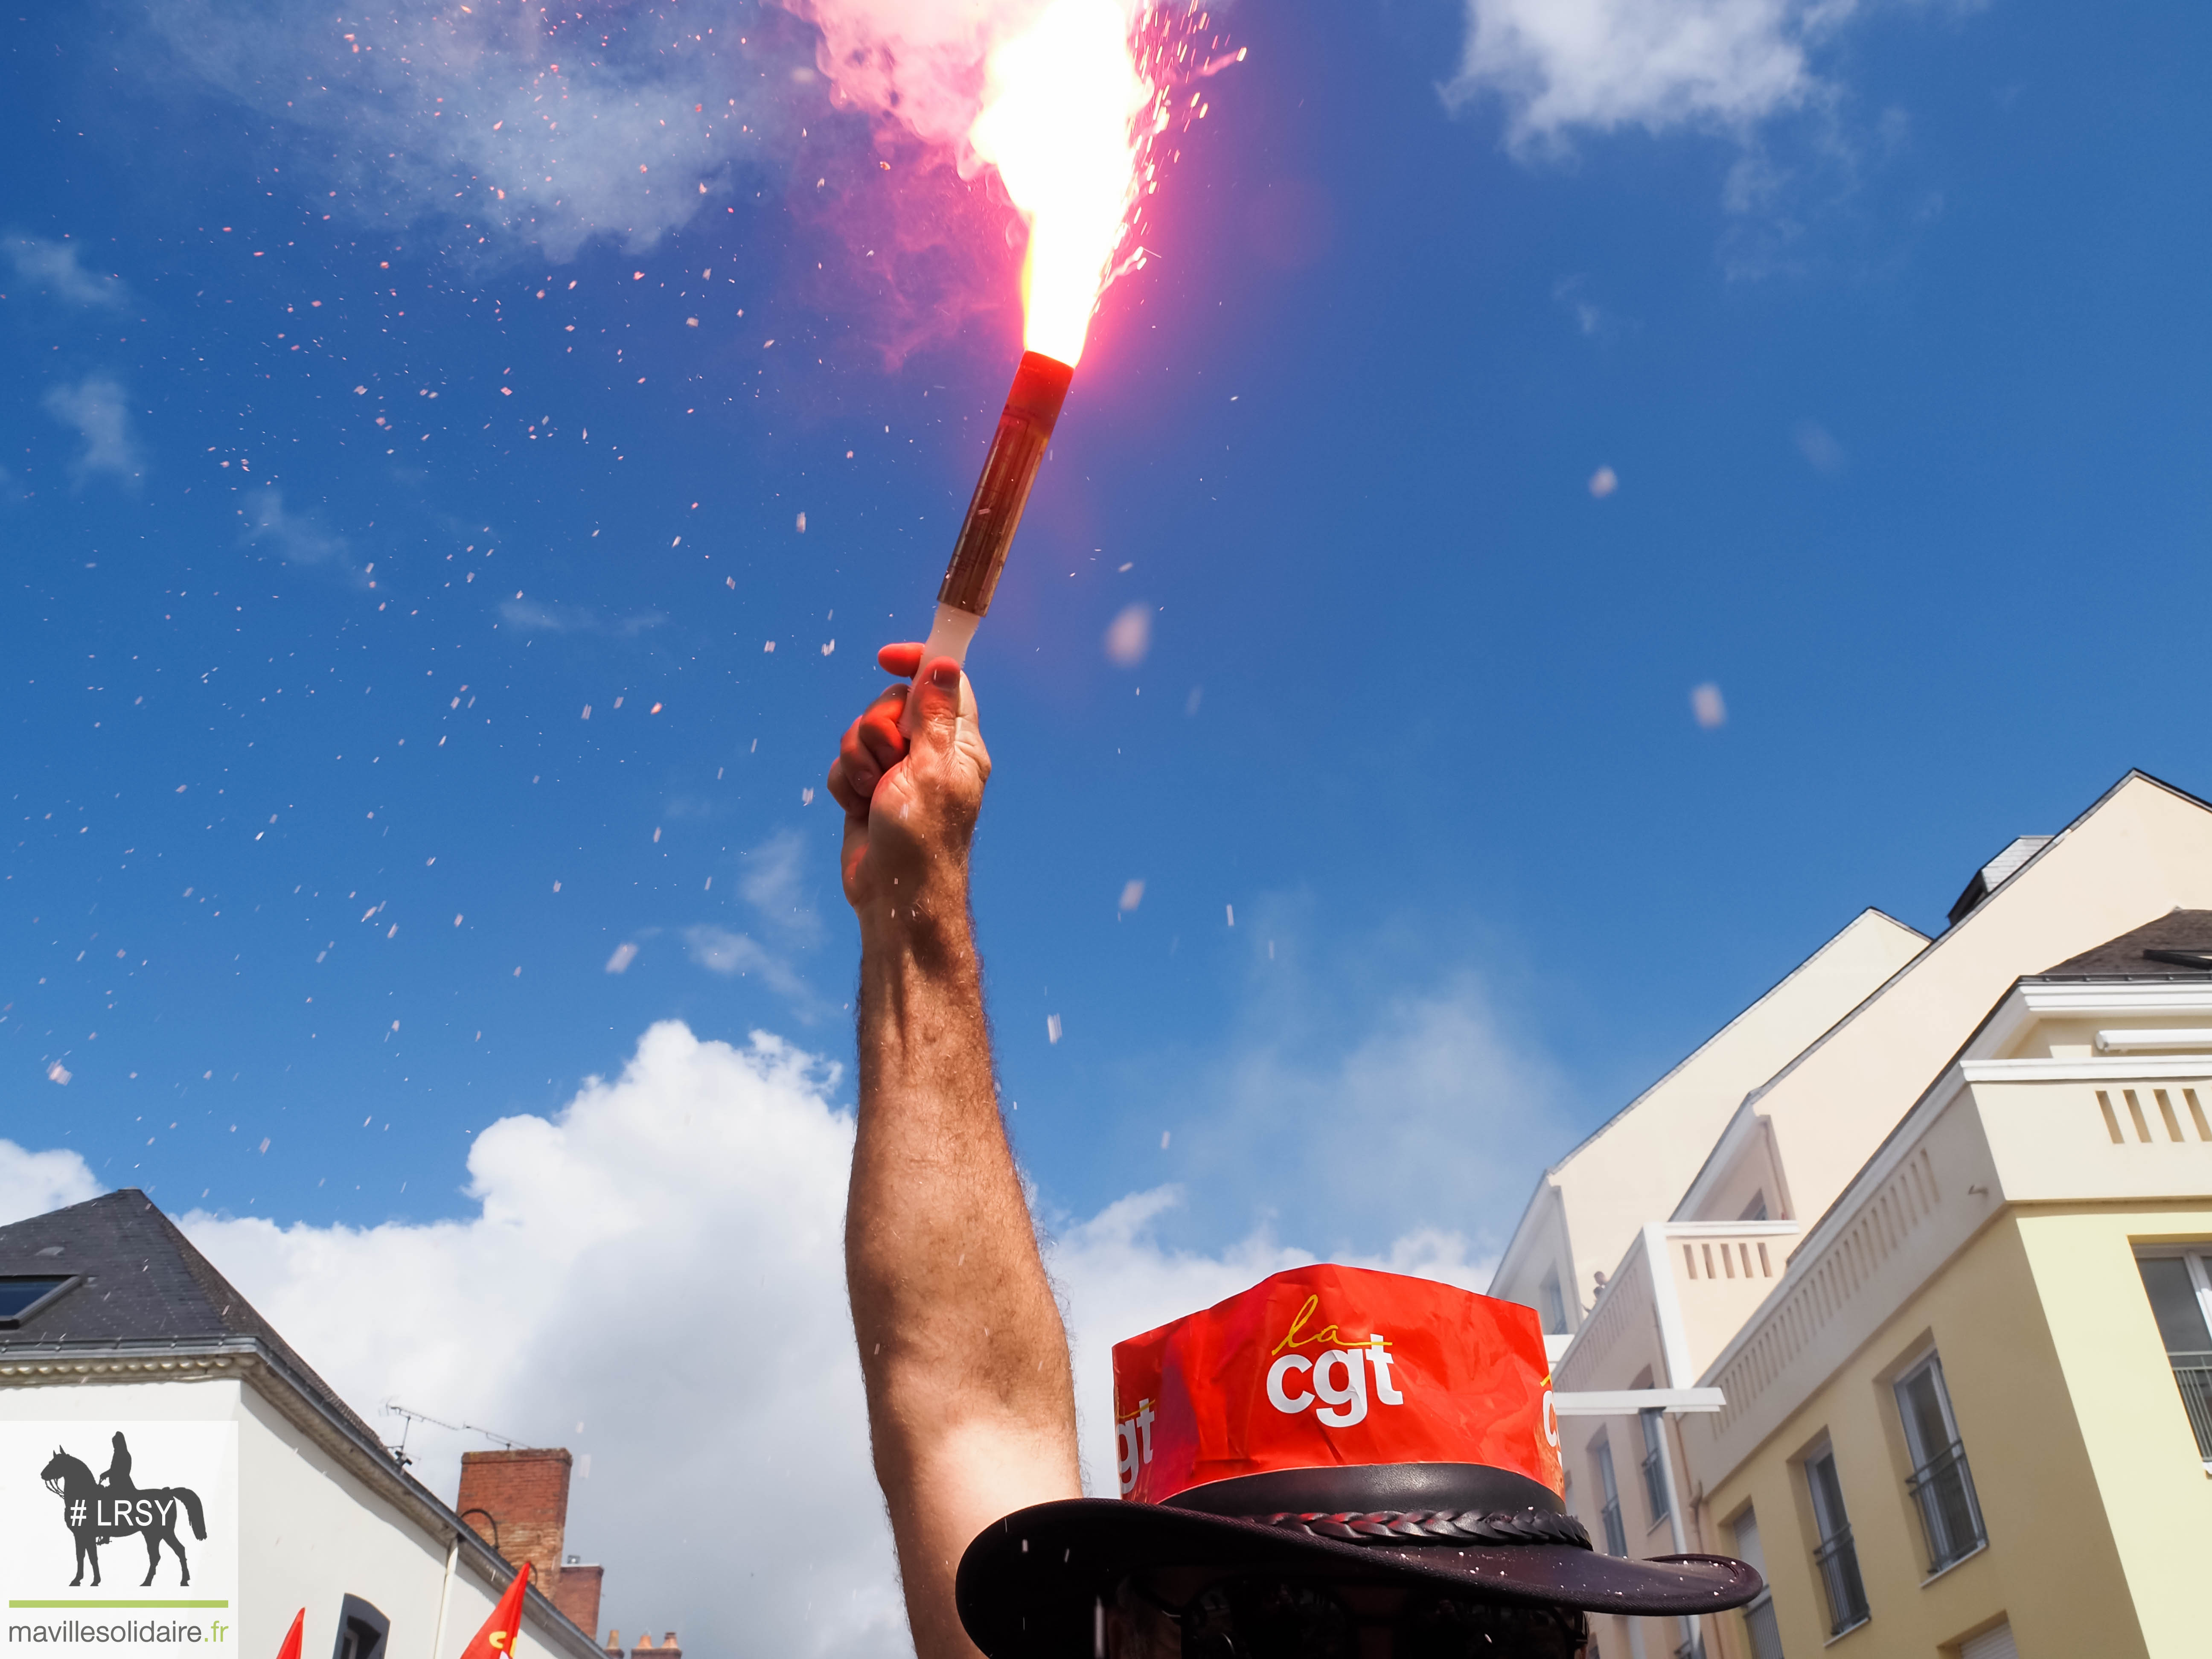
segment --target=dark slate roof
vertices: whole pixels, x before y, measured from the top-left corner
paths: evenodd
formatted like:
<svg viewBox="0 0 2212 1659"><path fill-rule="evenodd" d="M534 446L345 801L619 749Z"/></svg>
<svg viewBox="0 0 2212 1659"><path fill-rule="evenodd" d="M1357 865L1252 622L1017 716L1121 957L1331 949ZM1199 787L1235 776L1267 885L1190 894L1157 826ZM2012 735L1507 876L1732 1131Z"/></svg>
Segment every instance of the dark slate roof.
<svg viewBox="0 0 2212 1659"><path fill-rule="evenodd" d="M28 1316L18 1328L0 1329L0 1355L33 1351L196 1348L227 1342L257 1342L270 1364L373 1448L381 1438L318 1376L142 1190L126 1188L93 1200L0 1228L0 1275L82 1275L84 1280Z"/></svg>
<svg viewBox="0 0 2212 1659"><path fill-rule="evenodd" d="M2033 976L2040 980L2124 979L2178 981L2212 980L2212 910L2177 909Z"/></svg>

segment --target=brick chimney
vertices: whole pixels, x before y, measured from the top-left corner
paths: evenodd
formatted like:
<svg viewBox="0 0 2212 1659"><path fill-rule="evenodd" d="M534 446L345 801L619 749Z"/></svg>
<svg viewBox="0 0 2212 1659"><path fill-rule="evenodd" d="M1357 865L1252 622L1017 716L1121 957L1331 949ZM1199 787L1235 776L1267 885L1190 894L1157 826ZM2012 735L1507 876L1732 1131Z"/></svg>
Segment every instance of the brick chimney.
<svg viewBox="0 0 2212 1659"><path fill-rule="evenodd" d="M510 1563L530 1563L537 1586L567 1618L587 1632L596 1631L603 1568L568 1561L562 1551L573 1458L565 1448L464 1453L456 1508L464 1521Z"/></svg>
<svg viewBox="0 0 2212 1659"><path fill-rule="evenodd" d="M556 1608L586 1633L595 1630L601 1597L604 1568L599 1565L586 1565L571 1559L564 1560L550 1595Z"/></svg>

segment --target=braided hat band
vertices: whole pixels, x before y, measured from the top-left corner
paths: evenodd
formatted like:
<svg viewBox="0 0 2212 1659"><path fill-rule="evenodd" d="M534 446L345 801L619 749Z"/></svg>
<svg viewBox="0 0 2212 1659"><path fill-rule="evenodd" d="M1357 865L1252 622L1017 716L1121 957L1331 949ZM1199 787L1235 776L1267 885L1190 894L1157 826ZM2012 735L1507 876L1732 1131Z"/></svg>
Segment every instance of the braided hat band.
<svg viewBox="0 0 2212 1659"><path fill-rule="evenodd" d="M1264 1524L1316 1536L1367 1546L1425 1542L1492 1545L1559 1544L1589 1550L1593 1548L1586 1527L1572 1516L1531 1508L1516 1511L1382 1510L1358 1513L1279 1513L1250 1517Z"/></svg>

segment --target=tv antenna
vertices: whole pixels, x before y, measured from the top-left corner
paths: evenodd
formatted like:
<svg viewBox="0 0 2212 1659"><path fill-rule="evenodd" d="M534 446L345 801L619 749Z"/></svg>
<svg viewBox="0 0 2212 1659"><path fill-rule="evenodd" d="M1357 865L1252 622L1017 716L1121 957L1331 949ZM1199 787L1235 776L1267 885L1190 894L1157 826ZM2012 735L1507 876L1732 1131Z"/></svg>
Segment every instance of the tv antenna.
<svg viewBox="0 0 2212 1659"><path fill-rule="evenodd" d="M478 1434L507 1449L518 1449L520 1442L481 1426L465 1423L454 1424L388 1400L380 1407L385 1414L400 1416L404 1421L399 1443L386 1448L403 1470L414 1461L406 1449L406 1441L415 1423L419 1421L453 1431Z"/></svg>

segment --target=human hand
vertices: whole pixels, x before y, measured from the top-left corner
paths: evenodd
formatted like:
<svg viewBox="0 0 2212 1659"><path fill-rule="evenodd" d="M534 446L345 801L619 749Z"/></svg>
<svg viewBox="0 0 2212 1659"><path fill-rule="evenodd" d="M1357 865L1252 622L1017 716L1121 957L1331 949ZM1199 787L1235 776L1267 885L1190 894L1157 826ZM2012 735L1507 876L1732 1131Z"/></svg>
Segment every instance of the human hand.
<svg viewBox="0 0 2212 1659"><path fill-rule="evenodd" d="M841 860L845 893L866 929L879 925L934 921L966 911L969 847L992 764L980 732L972 686L951 658L939 658L913 685L896 684L884 690L847 730L828 776L829 792L847 813ZM884 647L878 664L893 676L914 677L924 647L912 642ZM908 698L919 699L911 740L900 728Z"/></svg>

